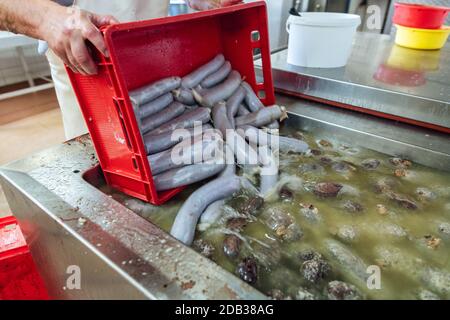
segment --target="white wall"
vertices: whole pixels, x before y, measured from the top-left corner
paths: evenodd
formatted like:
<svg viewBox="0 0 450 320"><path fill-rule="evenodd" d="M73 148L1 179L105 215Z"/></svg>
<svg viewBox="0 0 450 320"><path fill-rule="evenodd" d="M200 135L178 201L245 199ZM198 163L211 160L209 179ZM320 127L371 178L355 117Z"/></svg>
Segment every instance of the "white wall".
<svg viewBox="0 0 450 320"><path fill-rule="evenodd" d="M0 86L3 86L27 80L18 55L15 48L16 44L23 43L29 43L22 47L30 72L33 78L37 78L41 76L46 76L50 74L49 66L45 57L37 54L37 42L33 41L29 39L24 41L22 36L15 36L5 32L0 32Z"/></svg>

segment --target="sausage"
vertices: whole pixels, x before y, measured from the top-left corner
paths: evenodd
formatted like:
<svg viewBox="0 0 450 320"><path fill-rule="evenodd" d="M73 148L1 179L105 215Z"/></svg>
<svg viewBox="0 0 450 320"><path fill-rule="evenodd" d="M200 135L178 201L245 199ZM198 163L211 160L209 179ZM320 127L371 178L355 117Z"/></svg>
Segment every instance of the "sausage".
<svg viewBox="0 0 450 320"><path fill-rule="evenodd" d="M244 100L246 95L246 91L245 90L241 85L233 94L228 100L226 103L226 109L227 109L226 113L232 127L235 128L235 122L234 118L238 112L239 107L240 108L241 104Z"/></svg>
<svg viewBox="0 0 450 320"><path fill-rule="evenodd" d="M354 254L351 250L344 245L337 241L330 239L324 239L324 245L326 250L339 267L353 280L359 282L357 283L365 284L368 277L367 270L367 266L365 262L358 256Z"/></svg>
<svg viewBox="0 0 450 320"><path fill-rule="evenodd" d="M236 71L232 71L226 80L220 84L212 88L202 90L202 95L194 89L193 92L195 98L200 105L207 107L212 107L218 102L227 100L234 92L239 86L242 80L240 74Z"/></svg>
<svg viewBox="0 0 450 320"><path fill-rule="evenodd" d="M189 110L182 115L166 123L158 128L151 131L151 135L160 134L168 131L172 131L177 129L192 128L196 122L201 123L208 123L211 119L210 113L211 111L207 108L200 107L190 110Z"/></svg>
<svg viewBox="0 0 450 320"><path fill-rule="evenodd" d="M230 62L226 61L218 70L207 77L200 83L201 87L206 88L210 88L218 84L226 79L232 70Z"/></svg>
<svg viewBox="0 0 450 320"><path fill-rule="evenodd" d="M141 130L143 134L145 134L150 131L155 129L162 125L179 116L185 111L185 106L178 102L173 102L170 106L157 113L146 118L141 121L142 125L141 126Z"/></svg>
<svg viewBox="0 0 450 320"><path fill-rule="evenodd" d="M194 191L191 195L184 203L178 212L171 229L170 234L177 239L187 245L191 245L194 238L196 226L199 218L208 205L218 200L226 198L231 196L241 189L241 178L236 176L217 178Z"/></svg>
<svg viewBox="0 0 450 320"><path fill-rule="evenodd" d="M179 102L189 106L195 105L196 102L193 95L191 90L183 88L180 88L173 91L173 95L175 99L175 100L179 101Z"/></svg>
<svg viewBox="0 0 450 320"><path fill-rule="evenodd" d="M187 185L201 181L216 175L222 171L225 167L225 163L214 163L218 161L211 161L207 162L196 164L170 170L162 173L153 177L155 187L157 191L162 191L172 189L178 187Z"/></svg>
<svg viewBox="0 0 450 320"><path fill-rule="evenodd" d="M224 157L226 165L226 168L220 173L219 177L224 176L228 176L236 174L236 166L234 154L230 147L226 144L224 144Z"/></svg>
<svg viewBox="0 0 450 320"><path fill-rule="evenodd" d="M151 115L155 114L170 105L173 101L173 97L171 93L167 93L139 107L139 115L141 119L145 118Z"/></svg>
<svg viewBox="0 0 450 320"><path fill-rule="evenodd" d="M226 111L227 111L225 102L219 102L213 107L212 112L212 118L214 126L217 129L221 132L223 139L226 139L227 130L234 130L227 116Z"/></svg>
<svg viewBox="0 0 450 320"><path fill-rule="evenodd" d="M213 59L204 65L182 78L181 83L182 87L187 89L191 89L195 87L201 83L204 79L216 71L224 64L225 60L224 55L220 54Z"/></svg>
<svg viewBox="0 0 450 320"><path fill-rule="evenodd" d="M234 154L236 156L237 164L244 165L258 165L258 157L257 153L254 148L247 143L244 138L243 138L234 130L228 130L226 140L227 144Z"/></svg>
<svg viewBox="0 0 450 320"><path fill-rule="evenodd" d="M238 107L237 116L243 116L248 114L251 112L242 104Z"/></svg>
<svg viewBox="0 0 450 320"><path fill-rule="evenodd" d="M201 215L200 218L199 230L204 231L207 229L219 219L222 214L222 209L225 204L225 199L221 199L214 202L209 205Z"/></svg>
<svg viewBox="0 0 450 320"><path fill-rule="evenodd" d="M262 165L262 168L260 174L260 180L261 178L260 187L260 194L263 196L267 196L270 192L270 191L274 190L277 184L278 180L278 164L272 152L268 146L262 146L258 148L258 152L259 160Z"/></svg>
<svg viewBox="0 0 450 320"><path fill-rule="evenodd" d="M181 77L170 77L155 82L149 85L144 86L130 92L130 100L135 106L139 106L151 101L162 95L167 93L177 88L181 85Z"/></svg>
<svg viewBox="0 0 450 320"><path fill-rule="evenodd" d="M248 107L251 112L255 112L263 108L264 108L264 104L263 104L255 93L252 88L247 82L243 82L242 85L245 90L246 90L246 94L245 101ZM266 126L267 128L272 129L279 129L279 125L278 121L275 120Z"/></svg>
<svg viewBox="0 0 450 320"><path fill-rule="evenodd" d="M164 151L160 153L148 156L148 158L153 176L169 170L180 167L210 160L215 157L215 153L207 152L209 150L218 150L218 146L219 142L216 140L201 139L192 143L190 138L179 143L172 149Z"/></svg>
<svg viewBox="0 0 450 320"><path fill-rule="evenodd" d="M261 127L266 125L274 121L279 119L283 120L287 118L287 114L284 108L279 106L272 106L263 108L244 116L237 117L235 120L236 126L251 125L257 127Z"/></svg>
<svg viewBox="0 0 450 320"><path fill-rule="evenodd" d="M275 130L279 129L280 126L278 121L276 120L275 120L271 123L269 123L266 127L266 128L271 130Z"/></svg>
<svg viewBox="0 0 450 320"><path fill-rule="evenodd" d="M255 93L252 88L248 83L244 81L241 85L245 90L246 92L245 101L248 107L248 108L251 112L255 112L263 108L264 108L264 104L263 104Z"/></svg>
<svg viewBox="0 0 450 320"><path fill-rule="evenodd" d="M213 223L219 219L222 213L222 208L225 204L225 200L219 200L210 204L201 215L199 229L203 231L210 227ZM217 177L225 177L234 176L236 173L236 167L234 159L234 155L229 146L225 144L224 148L226 163L226 167ZM244 183L244 187L248 187L248 183ZM252 189L252 185L251 187L248 189Z"/></svg>
<svg viewBox="0 0 450 320"><path fill-rule="evenodd" d="M186 139L193 137L194 133L195 127L194 128L190 128L177 132L178 135L175 138L172 131L168 131L161 134L155 135L147 134L143 136L145 147L146 145L146 150L148 155L154 154L168 149L180 142ZM207 130L212 128L212 126L208 124L201 127L201 132L205 132Z"/></svg>
<svg viewBox="0 0 450 320"><path fill-rule="evenodd" d="M238 128L237 131L240 135L250 142L250 144L254 144L260 146L268 145L273 150L279 149L282 152L305 153L310 149L308 144L304 141L292 138L282 136L274 135L269 134L257 128L247 125L245 125Z"/></svg>

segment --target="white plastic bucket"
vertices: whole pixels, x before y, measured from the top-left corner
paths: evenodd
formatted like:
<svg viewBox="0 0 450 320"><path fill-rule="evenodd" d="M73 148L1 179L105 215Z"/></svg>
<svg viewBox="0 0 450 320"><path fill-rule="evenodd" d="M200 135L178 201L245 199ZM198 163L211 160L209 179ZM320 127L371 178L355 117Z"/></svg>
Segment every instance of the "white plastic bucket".
<svg viewBox="0 0 450 320"><path fill-rule="evenodd" d="M345 66L351 53L353 39L357 28L361 24L361 19L358 15L338 13L312 12L302 12L300 16L291 15L287 21L286 28L289 35L288 55L287 62L294 65L306 67L327 68L333 68Z"/></svg>

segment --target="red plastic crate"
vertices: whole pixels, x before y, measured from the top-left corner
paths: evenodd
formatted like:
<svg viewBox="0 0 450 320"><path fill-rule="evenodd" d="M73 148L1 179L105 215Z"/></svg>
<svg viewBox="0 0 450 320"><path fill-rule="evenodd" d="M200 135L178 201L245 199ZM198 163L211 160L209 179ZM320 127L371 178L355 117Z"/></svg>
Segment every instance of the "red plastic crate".
<svg viewBox="0 0 450 320"><path fill-rule="evenodd" d="M14 216L13 217L0 218L0 300L48 300L49 298L44 284L37 271L25 240Z"/></svg>
<svg viewBox="0 0 450 320"><path fill-rule="evenodd" d="M182 188L161 192L156 192L142 137L137 124L129 97L129 91L169 76L183 76L207 62L219 53L223 53L225 57L232 65L258 93L264 90L265 98L261 100L267 105L275 103L271 70L267 15L265 2L261 1L224 8L172 17L109 26L103 29L110 58L106 58L94 50L95 59L98 64L99 74L94 76L83 76L67 70L89 130L101 166L107 183L113 187L133 196L157 205L162 204L179 192ZM264 83L256 83L252 52L259 49L262 54Z"/></svg>

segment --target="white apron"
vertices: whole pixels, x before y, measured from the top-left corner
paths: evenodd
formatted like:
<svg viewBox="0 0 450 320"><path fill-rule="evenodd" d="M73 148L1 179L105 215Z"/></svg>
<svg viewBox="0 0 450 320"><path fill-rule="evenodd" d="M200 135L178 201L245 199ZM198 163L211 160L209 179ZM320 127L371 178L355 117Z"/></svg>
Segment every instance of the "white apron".
<svg viewBox="0 0 450 320"><path fill-rule="evenodd" d="M169 0L75 0L75 4L82 9L99 14L108 14L113 16L121 22L127 22L139 20L143 20L165 16L167 15L168 11ZM50 49L46 54L49 62L52 76L58 100L62 113L65 135L68 140L84 134L88 132L75 95L71 86L69 79L62 62Z"/></svg>

